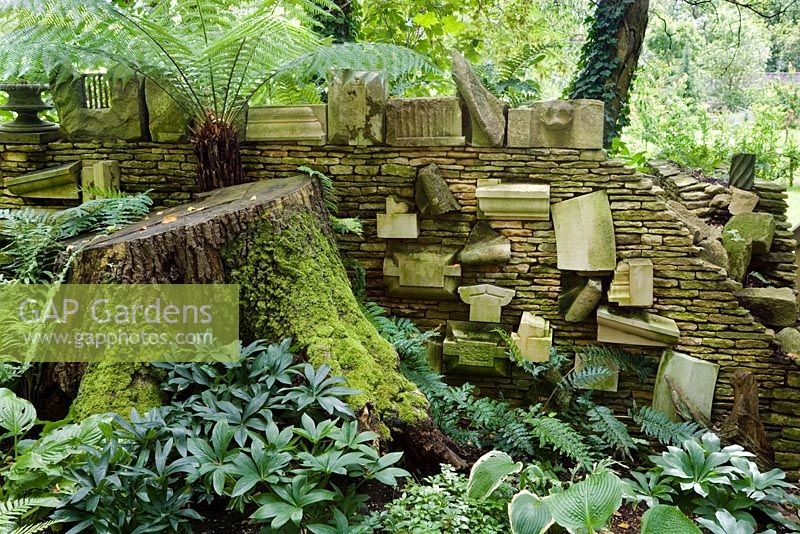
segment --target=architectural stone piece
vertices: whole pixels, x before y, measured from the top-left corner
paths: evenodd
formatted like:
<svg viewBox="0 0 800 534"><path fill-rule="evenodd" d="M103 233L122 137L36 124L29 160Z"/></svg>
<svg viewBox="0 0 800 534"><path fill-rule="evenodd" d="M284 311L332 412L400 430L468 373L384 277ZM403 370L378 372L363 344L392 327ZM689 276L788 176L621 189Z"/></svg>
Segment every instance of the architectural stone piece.
<svg viewBox="0 0 800 534"><path fill-rule="evenodd" d="M386 214L377 214L377 237L384 239L416 239L419 235L419 229L416 213L408 213L410 209L408 204L393 197L389 196L386 200Z"/></svg>
<svg viewBox="0 0 800 534"><path fill-rule="evenodd" d="M419 170L415 185L415 201L420 212L424 214L434 215L438 215L461 210L461 206L453 195L441 174L436 164L429 164Z"/></svg>
<svg viewBox="0 0 800 534"><path fill-rule="evenodd" d="M731 215L736 215L753 212L759 201L759 196L755 193L734 187L731 187L731 200L728 206L728 210Z"/></svg>
<svg viewBox="0 0 800 534"><path fill-rule="evenodd" d="M549 321L541 317L534 315L529 312L523 312L517 332L511 334L512 338L517 345L523 357L527 360L533 362L545 362L549 361L553 338L553 333Z"/></svg>
<svg viewBox="0 0 800 534"><path fill-rule="evenodd" d="M729 259L727 251L719 239L713 239L709 238L697 243L701 248L699 256L702 259L712 264L724 268L727 272L730 268Z"/></svg>
<svg viewBox="0 0 800 534"><path fill-rule="evenodd" d="M149 122L149 131L152 140L156 142L185 142L188 138L189 120L182 108L163 90L147 78L144 84L144 90Z"/></svg>
<svg viewBox="0 0 800 534"><path fill-rule="evenodd" d="M43 92L50 89L49 84L7 83L0 84L0 90L8 94L7 102L0 108L17 114L13 120L0 124L0 143L17 144L43 144L60 138L59 125L51 122L42 120L38 115L41 111L51 110L53 106L44 103L41 96Z"/></svg>
<svg viewBox="0 0 800 534"><path fill-rule="evenodd" d="M535 103L526 108L511 109L508 113L508 147L516 147L568 148L585 149L603 149L604 105L602 101L585 99L577 100L557 100Z"/></svg>
<svg viewBox="0 0 800 534"><path fill-rule="evenodd" d="M559 310L567 322L581 322L596 309L603 295L602 281L600 278L582 277L566 272L562 276L562 290L558 298Z"/></svg>
<svg viewBox="0 0 800 534"><path fill-rule="evenodd" d="M791 326L795 324L797 317L797 303L794 291L790 288L755 287L741 289L734 294L741 305L759 319L762 323L772 326Z"/></svg>
<svg viewBox="0 0 800 534"><path fill-rule="evenodd" d="M397 146L459 146L465 144L465 138L462 134L462 119L461 106L458 97L433 97L429 98L397 98L389 99L386 106L386 141L388 145Z"/></svg>
<svg viewBox="0 0 800 534"><path fill-rule="evenodd" d="M725 233L723 236L723 246L726 252L728 259L728 274L730 278L738 282L742 282L748 272L749 266L752 256L752 241L744 239L736 233Z"/></svg>
<svg viewBox="0 0 800 534"><path fill-rule="evenodd" d="M680 398L679 402L690 404L691 407L686 406L687 411L697 410L706 420L710 420L715 389L719 369L719 365L690 356L668 350L663 353L657 374L652 407L664 413L671 419L675 421L683 420L676 409L675 398ZM682 399L676 392L673 396L673 388L679 389ZM687 418L691 418L691 413L683 413Z"/></svg>
<svg viewBox="0 0 800 534"><path fill-rule="evenodd" d="M509 239L494 231L489 223L485 221L478 221L473 228L464 247L458 257L460 263L464 265L480 265L503 264L509 262L511 255L511 243Z"/></svg>
<svg viewBox="0 0 800 534"><path fill-rule="evenodd" d="M78 186L82 163L78 161L11 178L5 178L4 185L10 193L23 198L40 199L71 200L80 200L80 194Z"/></svg>
<svg viewBox="0 0 800 534"><path fill-rule="evenodd" d="M455 262L459 248L441 245L397 244L389 247L383 265L384 281L388 295L392 296L441 299L456 299L461 273L461 266Z"/></svg>
<svg viewBox="0 0 800 534"><path fill-rule="evenodd" d="M550 204L550 186L546 184L540 184L509 182L497 183L489 180L489 183L479 183L475 193L481 217L498 220L548 220Z"/></svg>
<svg viewBox="0 0 800 534"><path fill-rule="evenodd" d="M796 355L800 355L800 332L797 328L791 327L785 327L776 334L776 340L784 351L789 354Z"/></svg>
<svg viewBox="0 0 800 534"><path fill-rule="evenodd" d="M246 141L280 142L293 141L314 145L325 145L327 138L327 105L314 105L282 106L258 106L250 107L247 114Z"/></svg>
<svg viewBox="0 0 800 534"><path fill-rule="evenodd" d="M507 349L500 334L495 331L500 325L485 323L475 323L463 321L448 321L446 335L443 345L443 371L447 373L495 376L510 376L509 360L506 353Z"/></svg>
<svg viewBox="0 0 800 534"><path fill-rule="evenodd" d="M729 173L729 185L740 189L749 191L753 189L755 176L755 170L756 154L737 153L732 155Z"/></svg>
<svg viewBox="0 0 800 534"><path fill-rule="evenodd" d="M723 232L723 245L726 239L731 239L734 232L741 238L752 242L752 254L764 254L768 253L771 247L775 232L776 224L773 215L766 213L742 213L731 218L725 226Z"/></svg>
<svg viewBox="0 0 800 534"><path fill-rule="evenodd" d="M384 131L385 107L388 96L388 86L384 74L379 72L344 70L334 71L329 87L328 98L328 143L336 145L353 145L360 146L382 144L384 140Z"/></svg>
<svg viewBox="0 0 800 534"><path fill-rule="evenodd" d="M458 287L458 291L462 301L470 305L470 321L493 323L500 323L502 307L510 303L516 292L514 290L500 287L488 284L478 284L480 285Z"/></svg>
<svg viewBox="0 0 800 534"><path fill-rule="evenodd" d="M645 258L630 258L619 262L615 271L613 280L609 289L608 298L610 302L614 302L625 307L635 307L648 308L653 305L653 265L652 260Z"/></svg>
<svg viewBox="0 0 800 534"><path fill-rule="evenodd" d="M552 212L556 238L557 252L557 265L559 269L589 273L614 271L616 264L616 254L614 226L607 194L603 189L589 194L583 195L557 203L552 206Z"/></svg>
<svg viewBox="0 0 800 534"><path fill-rule="evenodd" d="M591 387L579 388L580 389L588 389L602 391L617 392L619 380L619 365L613 360L609 358L603 358L602 365L609 369L611 375L601 380L592 381ZM590 362L583 358L580 353L576 353L575 360L575 372L578 372L585 368Z"/></svg>
<svg viewBox="0 0 800 534"><path fill-rule="evenodd" d="M459 93L469 113L468 120L464 122L469 126L467 130L469 143L474 146L498 147L503 145L506 129L505 104L487 90L474 72L469 62L459 52L452 50L452 75Z"/></svg>
<svg viewBox="0 0 800 534"><path fill-rule="evenodd" d="M85 107L83 79L78 77L57 84L53 87L52 96L59 115L62 138L73 141L83 141L112 140L135 141L146 138L148 130L147 116L143 91L144 83L136 78L110 80L110 98L109 107L97 109Z"/></svg>
<svg viewBox="0 0 800 534"><path fill-rule="evenodd" d="M97 191L115 191L120 189L120 171L119 162L115 160L102 160L95 162L90 166L82 168L81 181L82 200L85 201L98 198Z"/></svg>
<svg viewBox="0 0 800 534"><path fill-rule="evenodd" d="M601 342L645 346L671 346L677 343L680 335L679 329L674 320L650 313L641 311L634 311L612 310L607 306L600 306L597 311L598 336L597 340Z"/></svg>

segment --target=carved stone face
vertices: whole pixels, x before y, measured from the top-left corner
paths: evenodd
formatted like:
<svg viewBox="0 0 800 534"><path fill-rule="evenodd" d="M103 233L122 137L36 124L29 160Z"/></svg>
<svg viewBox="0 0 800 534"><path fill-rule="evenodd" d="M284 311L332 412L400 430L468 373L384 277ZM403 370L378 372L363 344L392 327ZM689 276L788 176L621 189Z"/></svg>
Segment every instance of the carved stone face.
<svg viewBox="0 0 800 534"><path fill-rule="evenodd" d="M574 115L574 111L573 107L569 102L563 101L555 101L550 103L543 111L541 115L541 121L546 128L553 130L564 130L570 127L573 121Z"/></svg>

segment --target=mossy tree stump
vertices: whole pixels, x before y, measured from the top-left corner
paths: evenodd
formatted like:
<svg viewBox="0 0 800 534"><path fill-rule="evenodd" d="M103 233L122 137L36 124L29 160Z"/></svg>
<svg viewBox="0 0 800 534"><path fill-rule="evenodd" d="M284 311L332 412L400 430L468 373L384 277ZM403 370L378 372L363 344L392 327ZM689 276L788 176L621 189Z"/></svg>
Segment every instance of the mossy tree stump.
<svg viewBox="0 0 800 534"><path fill-rule="evenodd" d="M73 264L71 283L138 283L189 284L234 283L240 284L240 331L245 342L261 339L272 341L291 336L313 365L329 364L334 374L346 377L350 386L362 392L349 400L360 413L362 422L373 421L371 426L407 435L427 436L429 462L447 461L463 468L463 462L449 448L442 435L431 424L425 397L399 371L397 354L367 319L353 295L331 231L317 181L305 177L255 182L206 193L193 203L165 210L118 232L86 243ZM130 409L131 396L114 390L98 392L107 398L97 401L98 388L86 381L99 374L107 385L108 377L92 368L81 384L73 409L82 416L100 406ZM120 388L133 381L129 377L120 376ZM152 396L142 395L143 402L152 402ZM140 373L142 369L131 366L130 373ZM118 397L125 406L118 406L113 402Z"/></svg>

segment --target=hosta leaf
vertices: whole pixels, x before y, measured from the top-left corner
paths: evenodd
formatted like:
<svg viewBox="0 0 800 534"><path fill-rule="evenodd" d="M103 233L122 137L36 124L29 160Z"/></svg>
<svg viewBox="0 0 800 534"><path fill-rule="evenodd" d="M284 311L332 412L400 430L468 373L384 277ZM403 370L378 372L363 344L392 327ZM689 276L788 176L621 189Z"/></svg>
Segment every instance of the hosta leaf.
<svg viewBox="0 0 800 534"><path fill-rule="evenodd" d="M641 534L701 534L700 530L694 522L681 512L677 506L657 505L646 512L642 518L641 530Z"/></svg>
<svg viewBox="0 0 800 534"><path fill-rule="evenodd" d="M527 490L524 490L514 496L509 506L509 516L512 534L540 534L548 530L554 521L551 513L545 502L541 499Z"/></svg>
<svg viewBox="0 0 800 534"><path fill-rule="evenodd" d="M488 497L510 475L519 472L522 468L521 462L514 462L508 454L500 451L490 451L477 460L471 469L467 491L469 498L478 500L482 500Z"/></svg>
<svg viewBox="0 0 800 534"><path fill-rule="evenodd" d="M610 472L602 472L591 475L585 480L575 483L562 493L554 494L546 498L547 505L557 523L568 529L598 530L604 527L611 516L621 505L623 484L617 476Z"/></svg>

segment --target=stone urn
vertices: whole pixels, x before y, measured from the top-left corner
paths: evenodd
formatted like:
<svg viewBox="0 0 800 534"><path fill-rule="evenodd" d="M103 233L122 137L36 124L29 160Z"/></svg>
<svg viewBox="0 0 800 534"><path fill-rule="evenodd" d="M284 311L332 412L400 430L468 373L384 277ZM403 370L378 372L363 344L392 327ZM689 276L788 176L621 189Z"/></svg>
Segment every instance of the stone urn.
<svg viewBox="0 0 800 534"><path fill-rule="evenodd" d="M17 116L13 121L0 124L0 132L11 133L26 133L53 132L59 130L59 125L39 118L38 113L45 110L52 109L52 106L45 104L42 99L41 94L49 89L49 85L24 83L8 83L0 84L0 91L8 93L8 101L0 109L16 112Z"/></svg>

